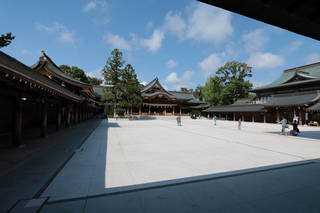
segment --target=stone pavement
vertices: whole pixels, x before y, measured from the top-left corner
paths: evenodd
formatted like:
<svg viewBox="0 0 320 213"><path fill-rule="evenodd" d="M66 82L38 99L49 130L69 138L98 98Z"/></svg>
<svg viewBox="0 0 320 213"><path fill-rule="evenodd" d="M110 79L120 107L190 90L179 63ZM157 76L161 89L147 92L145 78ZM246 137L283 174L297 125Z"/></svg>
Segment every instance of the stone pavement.
<svg viewBox="0 0 320 213"><path fill-rule="evenodd" d="M237 130L237 123L229 121L218 121L218 125L214 126L212 121L183 119L183 127L175 126L175 119L158 119L156 120L140 121L112 120L108 123L104 122L92 133L85 143L55 178L41 196L49 198L41 212L158 212L316 212L320 212L320 207L317 201L320 197L320 167L318 159L320 155L320 135L317 127L300 127L303 137L279 136L280 126L275 124L244 123L241 131Z"/></svg>
<svg viewBox="0 0 320 213"><path fill-rule="evenodd" d="M101 122L100 118L95 120L90 120L53 134L49 134L46 138L40 138L35 140L27 141L27 145L25 148L1 149L0 154L0 212L4 212L10 208L21 199L30 199L39 197L43 190L56 173L70 157L74 154L74 150L78 148L83 143L86 138L97 126Z"/></svg>

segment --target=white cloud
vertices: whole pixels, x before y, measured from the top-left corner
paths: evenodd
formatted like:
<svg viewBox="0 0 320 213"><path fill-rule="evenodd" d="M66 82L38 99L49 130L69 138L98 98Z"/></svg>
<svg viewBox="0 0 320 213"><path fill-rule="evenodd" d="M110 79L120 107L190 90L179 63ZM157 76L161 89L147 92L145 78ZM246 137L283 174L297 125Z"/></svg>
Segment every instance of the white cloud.
<svg viewBox="0 0 320 213"><path fill-rule="evenodd" d="M186 26L185 22L181 16L181 14L179 13L175 14L171 11L170 11L166 14L165 19L164 28L167 32L168 31L181 38L183 37L186 29Z"/></svg>
<svg viewBox="0 0 320 213"><path fill-rule="evenodd" d="M290 43L286 49L284 50L288 53L290 53L295 51L303 45L303 42L299 40L297 40L295 41Z"/></svg>
<svg viewBox="0 0 320 213"><path fill-rule="evenodd" d="M92 71L87 73L88 76L89 74L89 76L98 78L103 79L102 70L104 68L100 67Z"/></svg>
<svg viewBox="0 0 320 213"><path fill-rule="evenodd" d="M153 33L149 39L143 39L143 45L148 48L149 51L154 52L158 50L161 47L163 39L165 38L165 36L164 32L160 29L155 29L153 32Z"/></svg>
<svg viewBox="0 0 320 213"><path fill-rule="evenodd" d="M147 82L143 81L144 82L140 82L140 84L145 85L143 86L147 85Z"/></svg>
<svg viewBox="0 0 320 213"><path fill-rule="evenodd" d="M98 4L94 1L91 1L87 2L87 4L83 7L83 11L86 12L96 9L97 5Z"/></svg>
<svg viewBox="0 0 320 213"><path fill-rule="evenodd" d="M175 72L170 73L165 79L165 82L169 84L170 85L169 88L173 89L178 90L183 87L190 88L193 84L191 80L194 73L193 71L185 71L181 76L177 76L179 75Z"/></svg>
<svg viewBox="0 0 320 213"><path fill-rule="evenodd" d="M264 50L264 47L268 39L265 34L265 29L263 29L259 28L261 29L256 29L255 31L248 33L242 36L242 39L244 43L244 46L247 52L251 53L254 52L260 52Z"/></svg>
<svg viewBox="0 0 320 213"><path fill-rule="evenodd" d="M38 23L36 23L36 28L41 31L44 31L51 34L55 34L58 36L58 40L61 42L68 43L74 43L76 39L75 34L75 32L69 29L64 25L58 22L54 22L50 25L45 25Z"/></svg>
<svg viewBox="0 0 320 213"><path fill-rule="evenodd" d="M223 62L221 58L218 54L210 54L209 56L204 59L199 63L199 67L204 71L204 74L206 77L214 73L219 67L223 65Z"/></svg>
<svg viewBox="0 0 320 213"><path fill-rule="evenodd" d="M196 3L192 5L192 11L188 19L186 35L186 38L207 42L214 44L218 44L222 42L229 36L234 32L233 28L231 24L231 13L227 11L202 3Z"/></svg>
<svg viewBox="0 0 320 213"><path fill-rule="evenodd" d="M194 73L193 71L185 71L182 75L182 79L181 77L182 82L185 82L190 81Z"/></svg>
<svg viewBox="0 0 320 213"><path fill-rule="evenodd" d="M176 83L180 81L176 72L174 72L170 73L165 79L165 82L170 83Z"/></svg>
<svg viewBox="0 0 320 213"><path fill-rule="evenodd" d="M129 41L118 35L110 33L107 34L103 36L103 38L104 41L109 44L114 48L116 48L124 50L128 50L128 51L132 49L132 46Z"/></svg>
<svg viewBox="0 0 320 213"><path fill-rule="evenodd" d="M316 63L316 62L320 62L320 54L318 53L313 53L309 55L308 55L305 60L307 64Z"/></svg>
<svg viewBox="0 0 320 213"><path fill-rule="evenodd" d="M248 62L247 60L248 65L253 67L253 69L257 69L272 68L278 67L284 64L285 63L283 58L282 56L270 53L255 53L249 57Z"/></svg>
<svg viewBox="0 0 320 213"><path fill-rule="evenodd" d="M73 43L75 41L75 37L74 32L61 32L59 36L59 40L62 42L67 43Z"/></svg>
<svg viewBox="0 0 320 213"><path fill-rule="evenodd" d="M176 67L177 65L177 64L173 59L169 59L171 60L168 60L166 64L168 68L172 69Z"/></svg>

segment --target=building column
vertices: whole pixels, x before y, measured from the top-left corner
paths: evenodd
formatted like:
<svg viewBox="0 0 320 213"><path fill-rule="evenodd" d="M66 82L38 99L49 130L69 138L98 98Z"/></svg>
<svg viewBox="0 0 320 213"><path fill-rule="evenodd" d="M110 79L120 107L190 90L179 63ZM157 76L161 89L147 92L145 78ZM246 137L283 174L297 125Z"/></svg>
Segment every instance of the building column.
<svg viewBox="0 0 320 213"><path fill-rule="evenodd" d="M16 146L22 146L22 103L19 96L14 102L14 120L13 137L13 145Z"/></svg>
<svg viewBox="0 0 320 213"><path fill-rule="evenodd" d="M280 121L279 109L277 107L276 111L277 109L277 118L276 122L279 123Z"/></svg>
<svg viewBox="0 0 320 213"><path fill-rule="evenodd" d="M180 110L179 114L181 117L182 112L181 105L180 106Z"/></svg>
<svg viewBox="0 0 320 213"><path fill-rule="evenodd" d="M166 115L166 106L163 108L165 108L164 113L165 117Z"/></svg>
<svg viewBox="0 0 320 213"><path fill-rule="evenodd" d="M148 115L152 114L151 113L151 106L149 105L148 111Z"/></svg>
<svg viewBox="0 0 320 213"><path fill-rule="evenodd" d="M302 113L300 108L299 113L299 125L300 125L304 124L302 122Z"/></svg>
<svg viewBox="0 0 320 213"><path fill-rule="evenodd" d="M235 121L235 113L233 113L233 121Z"/></svg>
<svg viewBox="0 0 320 213"><path fill-rule="evenodd" d="M264 113L263 117L264 115L264 123L266 123L266 113Z"/></svg>
<svg viewBox="0 0 320 213"><path fill-rule="evenodd" d="M141 105L139 108L139 115L141 115Z"/></svg>
<svg viewBox="0 0 320 213"><path fill-rule="evenodd" d="M57 106L57 118L56 127L56 131L59 131L61 129L61 125L62 111L61 103L58 103Z"/></svg>
<svg viewBox="0 0 320 213"><path fill-rule="evenodd" d="M47 110L48 106L45 99L42 99L41 104L41 116L40 131L40 135L41 137L45 137L47 134Z"/></svg>
<svg viewBox="0 0 320 213"><path fill-rule="evenodd" d="M254 122L254 112L252 115L252 122Z"/></svg>
<svg viewBox="0 0 320 213"><path fill-rule="evenodd" d="M228 114L226 112L225 120L228 120Z"/></svg>
<svg viewBox="0 0 320 213"><path fill-rule="evenodd" d="M244 121L244 115L242 113L242 121Z"/></svg>
<svg viewBox="0 0 320 213"><path fill-rule="evenodd" d="M175 106L173 106L173 117L175 114Z"/></svg>
<svg viewBox="0 0 320 213"><path fill-rule="evenodd" d="M66 108L66 126L69 127L70 127L70 119L71 117L70 112L71 114L70 109L70 105L67 105Z"/></svg>

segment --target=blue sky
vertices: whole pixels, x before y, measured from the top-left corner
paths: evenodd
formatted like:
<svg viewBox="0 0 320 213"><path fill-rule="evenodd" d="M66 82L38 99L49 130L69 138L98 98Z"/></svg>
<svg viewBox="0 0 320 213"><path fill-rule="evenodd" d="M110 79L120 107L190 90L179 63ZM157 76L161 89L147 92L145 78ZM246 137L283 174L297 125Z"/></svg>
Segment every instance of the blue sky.
<svg viewBox="0 0 320 213"><path fill-rule="evenodd" d="M253 69L253 76L251 80L255 86L260 86L276 79L285 69L320 61L320 42L258 21L192 0L160 0L86 0L68 1L60 0L50 1L30 0L26 1L16 0L2 0L0 11L0 33L12 32L16 37L11 46L0 49L28 65L35 63L40 55L40 50L44 50L58 65L63 64L78 66L93 76L101 76L100 72L114 47L122 50L126 62L132 64L141 82L148 82L157 76L166 88L174 90L184 87L193 88L204 83L208 77L227 61L236 60L248 63Z"/></svg>

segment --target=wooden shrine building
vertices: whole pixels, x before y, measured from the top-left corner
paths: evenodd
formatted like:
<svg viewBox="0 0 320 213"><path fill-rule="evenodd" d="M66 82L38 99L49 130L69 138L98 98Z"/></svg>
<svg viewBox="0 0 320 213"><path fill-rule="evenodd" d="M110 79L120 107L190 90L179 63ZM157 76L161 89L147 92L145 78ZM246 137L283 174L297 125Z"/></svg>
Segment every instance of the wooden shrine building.
<svg viewBox="0 0 320 213"><path fill-rule="evenodd" d="M213 106L203 111L212 115L214 115L230 120L236 120L240 118L245 121L249 121L268 122L272 123L279 122L284 116L290 121L292 121L294 114L300 117L300 124L307 124L314 121L320 121L320 62L286 70L284 70L282 75L275 81L265 86L256 88L250 91L255 93L256 97L252 99L245 99L239 100L232 105L222 106Z"/></svg>
<svg viewBox="0 0 320 213"><path fill-rule="evenodd" d="M24 145L24 140L35 135L45 136L48 132L57 130L75 124L93 117L102 111L101 103L99 102L94 93L91 85L76 80L64 74L54 62L43 52L38 62L34 65L30 67L20 62L14 58L0 51L0 100L1 104L0 117L0 147L12 145L19 146Z"/></svg>
<svg viewBox="0 0 320 213"><path fill-rule="evenodd" d="M146 85L141 92L143 99L143 106L139 110L139 115L162 115L166 116L173 115L185 115L190 113L194 107L198 107L200 109L205 103L197 99L193 96L192 92L188 92L168 91L161 85L158 78L156 78Z"/></svg>

